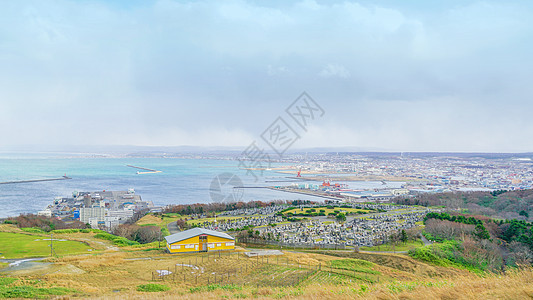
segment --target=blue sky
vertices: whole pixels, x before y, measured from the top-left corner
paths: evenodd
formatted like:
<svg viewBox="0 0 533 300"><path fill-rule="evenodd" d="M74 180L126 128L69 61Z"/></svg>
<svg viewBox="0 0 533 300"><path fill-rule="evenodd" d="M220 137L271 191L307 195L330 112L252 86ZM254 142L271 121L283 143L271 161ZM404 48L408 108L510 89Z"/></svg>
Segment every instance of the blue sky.
<svg viewBox="0 0 533 300"><path fill-rule="evenodd" d="M324 116L314 122L294 147L352 147L365 150L416 151L533 151L533 123L531 119L533 88L533 8L529 1L168 1L0 1L0 135L4 146L36 145L49 146L83 145L220 146L245 147L260 135L302 91L307 91L325 110Z"/></svg>

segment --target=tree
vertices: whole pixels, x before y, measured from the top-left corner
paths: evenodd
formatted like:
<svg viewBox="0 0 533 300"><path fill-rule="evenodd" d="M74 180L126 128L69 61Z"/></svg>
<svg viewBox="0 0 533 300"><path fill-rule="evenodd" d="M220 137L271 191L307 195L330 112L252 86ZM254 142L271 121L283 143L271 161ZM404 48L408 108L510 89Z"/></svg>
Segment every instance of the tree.
<svg viewBox="0 0 533 300"><path fill-rule="evenodd" d="M405 230L406 229L402 229L400 233L400 240L404 243L406 243L408 239L407 234Z"/></svg>
<svg viewBox="0 0 533 300"><path fill-rule="evenodd" d="M343 222L346 221L346 215L343 213L338 213L336 217L337 221Z"/></svg>
<svg viewBox="0 0 533 300"><path fill-rule="evenodd" d="M183 230L186 226L186 221L182 219L180 219L176 221L177 226L181 229Z"/></svg>
<svg viewBox="0 0 533 300"><path fill-rule="evenodd" d="M482 240L485 239L489 239L490 237L490 235L488 231L483 224L477 224L474 231L474 235L480 239Z"/></svg>
<svg viewBox="0 0 533 300"><path fill-rule="evenodd" d="M160 228L157 226L143 226L138 229L135 234L136 237L135 240L142 244L150 243L158 240L158 239L160 232Z"/></svg>

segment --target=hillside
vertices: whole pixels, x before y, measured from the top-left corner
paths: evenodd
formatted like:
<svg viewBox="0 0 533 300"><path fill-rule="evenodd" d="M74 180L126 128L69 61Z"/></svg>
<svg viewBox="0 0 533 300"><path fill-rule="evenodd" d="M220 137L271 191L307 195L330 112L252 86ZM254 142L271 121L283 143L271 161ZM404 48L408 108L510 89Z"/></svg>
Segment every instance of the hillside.
<svg viewBox="0 0 533 300"><path fill-rule="evenodd" d="M395 199L395 203L403 204L432 206L444 206L449 209L460 209L467 213L484 215L496 218L505 219L515 219L533 221L533 190L518 190L514 191L473 192L463 192L431 193L420 194L412 198L408 198L400 197Z"/></svg>
<svg viewBox="0 0 533 300"><path fill-rule="evenodd" d="M276 299L283 298L310 299L370 299L471 298L483 299L492 298L508 298L519 299L533 296L533 271L529 269L513 269L502 275L485 274L481 276L461 269L433 265L416 260L405 255L391 254L356 253L349 251L283 251L283 255L274 255L249 258L242 253L246 250L239 247L236 252L189 254L172 256L157 248L157 244L129 246L117 245L113 241L101 238L97 232L87 231L54 233L54 237L68 242L82 242L86 248L81 256L76 248L70 253L60 252L62 244L58 242L58 256L15 268L4 266L0 276L0 295L4 297L53 297L57 295L70 295L75 297L116 299L131 298L205 299L238 298ZM0 231L20 236L20 247L28 247L42 237L42 234L23 231L11 225L1 225ZM0 252L5 253L6 243L1 243ZM19 253L17 257L28 257L28 253Z"/></svg>

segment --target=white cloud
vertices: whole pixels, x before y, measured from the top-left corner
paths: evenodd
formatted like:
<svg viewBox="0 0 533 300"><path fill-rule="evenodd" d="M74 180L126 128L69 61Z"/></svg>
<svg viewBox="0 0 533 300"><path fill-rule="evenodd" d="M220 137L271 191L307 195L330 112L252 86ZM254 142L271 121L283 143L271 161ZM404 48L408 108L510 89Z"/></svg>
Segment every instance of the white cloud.
<svg viewBox="0 0 533 300"><path fill-rule="evenodd" d="M438 150L525 151L533 148L531 120L525 112L533 110L531 79L533 75L532 47L533 11L529 4L517 1L499 2L489 1L454 4L443 2L436 6L413 7L403 3L384 5L355 1L338 2L302 1L261 4L244 1L162 1L133 3L57 1L13 1L0 4L0 135L4 145L26 144L30 141L52 144L133 143L159 145L247 145L305 89L327 110L320 131L305 138L305 146L351 145L393 149Z"/></svg>
<svg viewBox="0 0 533 300"><path fill-rule="evenodd" d="M329 64L318 74L322 77L328 78L335 77L345 79L350 77L350 72L344 67L340 65L336 64Z"/></svg>

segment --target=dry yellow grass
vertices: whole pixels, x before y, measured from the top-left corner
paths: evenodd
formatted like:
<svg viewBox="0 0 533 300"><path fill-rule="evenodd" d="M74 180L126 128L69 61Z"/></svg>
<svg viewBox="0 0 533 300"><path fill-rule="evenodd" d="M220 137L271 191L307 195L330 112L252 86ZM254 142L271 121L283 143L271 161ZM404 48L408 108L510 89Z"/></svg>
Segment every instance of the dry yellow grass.
<svg viewBox="0 0 533 300"><path fill-rule="evenodd" d="M152 282L152 271L170 269L177 264L192 264L205 268L205 273L195 275L204 276L213 272L222 272L228 268L238 269L242 266L250 266L258 258L247 258L243 255L218 258L212 254L211 260L203 262L201 258L203 254L170 255L157 251L136 251L132 248L130 252L123 249L117 251L106 250L92 255L68 256L47 260L54 263L49 267L22 274L10 274L23 279L39 279L47 286L58 286L76 289L80 292L76 297L92 299L211 299L231 298L280 299L529 299L533 298L533 269L526 269L511 271L504 275L489 275L482 277L463 270L431 266L402 255L361 254L336 252L338 256L316 253L285 252L282 257L269 256L269 264L285 264L309 266L327 265L328 261L350 257L368 260L377 264L373 269L380 272L383 279L379 283L371 284L348 280L341 284L316 281L312 277L298 286L290 287L263 287L252 282L234 289L222 289L191 291L192 283L166 281L161 283L170 287L170 291L153 293L139 292L135 289L138 285ZM75 234L72 238L88 240L90 244L100 242L88 234ZM242 281L250 280L253 271L241 275Z"/></svg>
<svg viewBox="0 0 533 300"><path fill-rule="evenodd" d="M22 230L15 226L10 224L0 224L0 231L3 232L21 233L28 233L23 231Z"/></svg>
<svg viewBox="0 0 533 300"><path fill-rule="evenodd" d="M110 252L99 255L88 255L68 256L59 258L51 259L50 261L58 262L63 263L69 263L77 267L87 271L101 267L105 267L114 266L119 264L124 263L125 253L117 252Z"/></svg>
<svg viewBox="0 0 533 300"><path fill-rule="evenodd" d="M356 284L350 286L328 285L320 285L278 288L257 287L245 287L241 290L231 291L219 289L207 292L192 293L186 289L178 287L173 287L172 291L156 293L144 293L133 291L119 293L115 295L96 296L91 299L121 299L125 298L132 299L214 299L229 298L282 299L533 299L533 273L532 269L528 269L509 273L500 277L496 275L483 278L475 275L458 277L444 281L440 280L429 280L421 282L404 291L396 291L392 289L390 284L380 284L368 287ZM442 286L424 286L431 284L442 284Z"/></svg>
<svg viewBox="0 0 533 300"><path fill-rule="evenodd" d="M162 219L151 214L147 214L135 223L138 225L154 224L159 225L161 222L162 224Z"/></svg>

